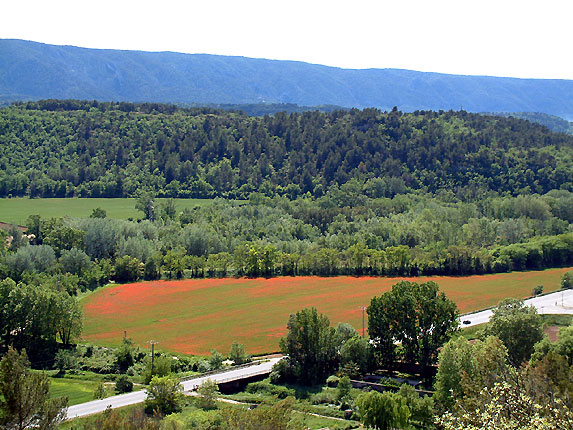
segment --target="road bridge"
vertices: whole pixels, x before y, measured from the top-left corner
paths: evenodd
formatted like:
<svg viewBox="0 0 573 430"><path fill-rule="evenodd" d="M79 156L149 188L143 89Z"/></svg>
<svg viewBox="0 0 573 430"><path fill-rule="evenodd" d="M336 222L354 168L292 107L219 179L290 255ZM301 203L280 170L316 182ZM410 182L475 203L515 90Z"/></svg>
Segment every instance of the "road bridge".
<svg viewBox="0 0 573 430"><path fill-rule="evenodd" d="M247 366L239 366L218 372L200 375L196 377L187 378L181 382L184 392L190 392L195 390L204 382L209 379L219 384L230 386L243 380L247 381L263 377L271 372L272 368L283 356L279 356L266 360L258 361L254 362ZM71 419L99 413L105 411L109 406L113 409L144 402L147 396L146 390L142 390L106 398L76 405L68 407L66 419Z"/></svg>

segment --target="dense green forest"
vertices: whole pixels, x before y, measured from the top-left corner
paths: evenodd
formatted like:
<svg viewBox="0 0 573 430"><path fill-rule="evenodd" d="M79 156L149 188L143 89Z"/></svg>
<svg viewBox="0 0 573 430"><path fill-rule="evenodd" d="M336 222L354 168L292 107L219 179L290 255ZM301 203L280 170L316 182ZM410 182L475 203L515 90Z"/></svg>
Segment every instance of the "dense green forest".
<svg viewBox="0 0 573 430"><path fill-rule="evenodd" d="M373 109L330 112L278 113L274 115L254 118L241 113L204 108L186 109L170 105L60 101L41 101L14 105L0 110L0 196L61 197L115 197L138 196L144 192L167 197L246 198L254 191L268 196L285 195L292 199L304 195L319 197L343 187L360 187L359 194L374 198L387 197L414 191L429 193L447 192L466 200L491 194L512 195L536 193L544 194L554 189L573 190L573 137L554 133L539 125L517 119L482 116L465 112L417 112L405 114L395 109L388 113Z"/></svg>
<svg viewBox="0 0 573 430"><path fill-rule="evenodd" d="M499 112L495 113L482 113L488 115L507 117L512 117L538 123L545 126L555 132L565 133L573 135L573 123L557 116L536 112Z"/></svg>

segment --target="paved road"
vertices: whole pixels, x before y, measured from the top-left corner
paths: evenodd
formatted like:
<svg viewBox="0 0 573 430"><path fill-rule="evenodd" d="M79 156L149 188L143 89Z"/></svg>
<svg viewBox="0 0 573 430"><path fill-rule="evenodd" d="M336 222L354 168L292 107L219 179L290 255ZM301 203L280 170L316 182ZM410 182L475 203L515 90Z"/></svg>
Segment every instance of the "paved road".
<svg viewBox="0 0 573 430"><path fill-rule="evenodd" d="M573 314L573 290L565 290L525 300L525 305L534 305L540 314ZM470 327L474 325L482 324L488 322L492 314L492 310L487 310L461 316L460 321L470 321L470 324L464 324L460 322L460 326L465 327Z"/></svg>
<svg viewBox="0 0 573 430"><path fill-rule="evenodd" d="M143 402L148 394L144 390L111 397L100 400L96 400L68 407L66 419L72 419L98 413L105 411L108 406L112 408L118 408ZM207 379L220 383L268 373L274 364L279 361L282 357L276 357L252 366L229 370L207 376L195 378L182 382L184 392L188 392L199 386Z"/></svg>

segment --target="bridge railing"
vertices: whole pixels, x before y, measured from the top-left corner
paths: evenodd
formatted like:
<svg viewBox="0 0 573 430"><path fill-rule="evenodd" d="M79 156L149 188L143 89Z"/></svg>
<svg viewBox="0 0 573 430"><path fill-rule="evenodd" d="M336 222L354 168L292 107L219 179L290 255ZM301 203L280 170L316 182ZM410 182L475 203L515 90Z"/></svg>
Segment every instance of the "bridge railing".
<svg viewBox="0 0 573 430"><path fill-rule="evenodd" d="M227 369L220 369L202 373L198 375L193 375L187 376L180 378L180 382L188 381L193 379L197 379L228 372L257 365L258 365L270 360L258 360L238 365L232 366Z"/></svg>

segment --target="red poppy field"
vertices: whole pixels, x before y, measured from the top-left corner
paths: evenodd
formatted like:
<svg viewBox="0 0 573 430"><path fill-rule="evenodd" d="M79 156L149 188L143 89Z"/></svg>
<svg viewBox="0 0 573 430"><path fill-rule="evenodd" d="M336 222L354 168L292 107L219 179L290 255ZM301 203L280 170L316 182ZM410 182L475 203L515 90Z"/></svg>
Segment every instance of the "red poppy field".
<svg viewBox="0 0 573 430"><path fill-rule="evenodd" d="M245 345L248 352L256 354L277 351L279 338L285 334L288 315L303 308L313 306L329 317L332 325L341 322L349 322L358 330L362 330L362 312L360 307L368 305L372 297L383 293L401 279L420 281L434 280L448 297L456 302L462 313L493 306L506 297L528 297L535 286L543 284L545 293L557 290L563 273L572 268L562 268L535 272L522 272L464 277L423 277L415 278L355 277L286 277L266 279L208 279L146 282L107 286L82 299L85 315L83 335L85 340L103 345L119 345L126 329L128 336L142 347L151 339L159 342L158 349L176 352L205 355L212 349L227 353L234 340Z"/></svg>

